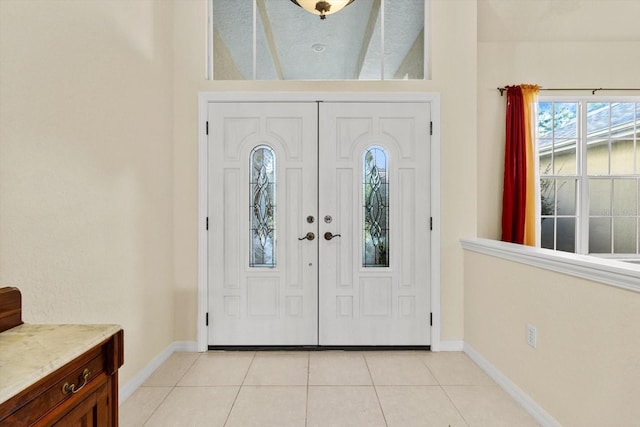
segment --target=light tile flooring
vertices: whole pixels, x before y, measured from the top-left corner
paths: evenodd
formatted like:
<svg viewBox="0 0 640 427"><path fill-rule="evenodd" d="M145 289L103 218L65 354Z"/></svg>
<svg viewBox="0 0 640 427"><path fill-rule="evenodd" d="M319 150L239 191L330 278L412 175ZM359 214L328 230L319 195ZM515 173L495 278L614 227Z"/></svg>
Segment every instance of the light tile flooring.
<svg viewBox="0 0 640 427"><path fill-rule="evenodd" d="M406 351L363 352L345 351L312 351L308 352L232 352L174 353L120 408L120 423L121 427L156 426L214 426L237 427L300 426L304 427L375 426L512 427L539 426L530 416L463 353Z"/></svg>

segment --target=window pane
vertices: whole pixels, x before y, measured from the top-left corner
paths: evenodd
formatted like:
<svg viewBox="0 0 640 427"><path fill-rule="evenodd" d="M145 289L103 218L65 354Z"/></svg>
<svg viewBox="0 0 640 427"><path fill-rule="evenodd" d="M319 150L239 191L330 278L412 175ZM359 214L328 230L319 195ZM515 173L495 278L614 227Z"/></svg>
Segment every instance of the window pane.
<svg viewBox="0 0 640 427"><path fill-rule="evenodd" d="M614 230L614 253L636 253L637 245L636 237L637 235L637 218L613 218Z"/></svg>
<svg viewBox="0 0 640 427"><path fill-rule="evenodd" d="M553 131L555 139L572 138L578 138L578 133L577 119L578 103L554 103L553 120Z"/></svg>
<svg viewBox="0 0 640 427"><path fill-rule="evenodd" d="M590 175L605 175L609 174L609 144L608 140L597 140L599 141L588 140L587 151L587 173Z"/></svg>
<svg viewBox="0 0 640 427"><path fill-rule="evenodd" d="M557 218L557 240L556 249L562 251L571 252L575 252L576 221L575 218Z"/></svg>
<svg viewBox="0 0 640 427"><path fill-rule="evenodd" d="M554 148L554 174L559 175L576 175L576 139L572 140L564 140L556 141Z"/></svg>
<svg viewBox="0 0 640 427"><path fill-rule="evenodd" d="M276 263L275 250L275 237L276 225L275 221L276 207L275 187L276 183L276 161L275 154L270 147L258 146L252 151L250 159L250 207L251 229L250 254L250 267L275 267Z"/></svg>
<svg viewBox="0 0 640 427"><path fill-rule="evenodd" d="M634 140L624 139L626 140L611 140L611 174L634 174Z"/></svg>
<svg viewBox="0 0 640 427"><path fill-rule="evenodd" d="M618 216L638 216L638 202L637 197L638 191L637 189L638 181L634 179L614 179L613 198L613 215Z"/></svg>
<svg viewBox="0 0 640 427"><path fill-rule="evenodd" d="M611 215L611 197L612 189L611 191L612 183L610 179L589 179L589 200L590 206L589 215L594 216L607 216Z"/></svg>
<svg viewBox="0 0 640 427"><path fill-rule="evenodd" d="M541 216L555 215L555 179L541 179L540 189L541 191Z"/></svg>
<svg viewBox="0 0 640 427"><path fill-rule="evenodd" d="M635 103L611 103L611 138L624 138L633 133L635 113Z"/></svg>
<svg viewBox="0 0 640 427"><path fill-rule="evenodd" d="M610 121L610 103L588 103L587 110L587 135L589 139L601 139L608 140L610 137L609 129Z"/></svg>
<svg viewBox="0 0 640 427"><path fill-rule="evenodd" d="M553 102L539 102L538 105L538 112L537 135L537 139L539 140L543 139L549 141L549 138L553 138Z"/></svg>
<svg viewBox="0 0 640 427"><path fill-rule="evenodd" d="M277 54L273 56L270 45L273 40L273 34L268 15L269 11L269 4L265 2L265 8L258 8L258 12L256 16L256 79L261 80L266 80L283 79L281 63ZM292 21L292 25L299 26L301 22Z"/></svg>
<svg viewBox="0 0 640 427"><path fill-rule="evenodd" d="M405 0L401 1L385 1L384 54L384 79L424 79L424 8L425 4L424 0Z"/></svg>
<svg viewBox="0 0 640 427"><path fill-rule="evenodd" d="M240 80L253 79L253 2L249 1L230 2L210 1L212 9L213 38L212 42L213 58L213 78L217 80Z"/></svg>
<svg viewBox="0 0 640 427"><path fill-rule="evenodd" d="M557 190L557 215L576 215L576 179L571 180L557 180L556 186Z"/></svg>
<svg viewBox="0 0 640 427"><path fill-rule="evenodd" d="M611 253L611 218L590 218L589 223L589 253Z"/></svg>
<svg viewBox="0 0 640 427"><path fill-rule="evenodd" d="M605 174L609 174L609 146L610 134L609 129L611 109L609 103L588 103L587 112L587 173L591 175Z"/></svg>
<svg viewBox="0 0 640 427"><path fill-rule="evenodd" d="M555 249L554 242L555 235L554 218L541 218L541 247L549 249Z"/></svg>
<svg viewBox="0 0 640 427"><path fill-rule="evenodd" d="M539 167L539 171L540 175L548 175L552 174L553 170L553 140L543 139L545 140L538 140Z"/></svg>
<svg viewBox="0 0 640 427"><path fill-rule="evenodd" d="M363 267L389 267L388 228L389 198L388 190L387 157L385 150L379 147L371 147L364 153L363 160L363 259Z"/></svg>

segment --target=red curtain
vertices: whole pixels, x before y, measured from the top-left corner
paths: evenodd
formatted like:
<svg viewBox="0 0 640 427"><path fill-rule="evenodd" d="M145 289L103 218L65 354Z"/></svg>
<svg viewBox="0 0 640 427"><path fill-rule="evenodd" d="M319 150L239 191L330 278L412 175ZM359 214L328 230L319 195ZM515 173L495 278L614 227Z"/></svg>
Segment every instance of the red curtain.
<svg viewBox="0 0 640 427"><path fill-rule="evenodd" d="M504 168L503 206L502 217L502 241L523 244L525 231L527 168L526 135L524 103L522 90L520 86L507 86L506 129L505 159Z"/></svg>

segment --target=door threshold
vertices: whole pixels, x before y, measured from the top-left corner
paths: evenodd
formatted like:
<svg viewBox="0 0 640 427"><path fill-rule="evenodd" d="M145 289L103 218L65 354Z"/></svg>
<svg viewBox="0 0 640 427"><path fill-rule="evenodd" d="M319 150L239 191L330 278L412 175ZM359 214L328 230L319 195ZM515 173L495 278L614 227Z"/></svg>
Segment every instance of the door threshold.
<svg viewBox="0 0 640 427"><path fill-rule="evenodd" d="M220 346L208 345L208 351L412 351L431 351L430 345L422 346L401 346L322 346L318 345L286 346L271 345L265 346Z"/></svg>

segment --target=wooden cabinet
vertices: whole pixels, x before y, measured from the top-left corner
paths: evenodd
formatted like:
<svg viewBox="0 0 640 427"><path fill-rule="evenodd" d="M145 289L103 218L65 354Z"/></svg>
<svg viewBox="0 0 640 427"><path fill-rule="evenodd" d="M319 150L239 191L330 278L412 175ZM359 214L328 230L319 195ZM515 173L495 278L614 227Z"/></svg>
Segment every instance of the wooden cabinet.
<svg viewBox="0 0 640 427"><path fill-rule="evenodd" d="M47 426L91 426L110 427L118 425L118 369L123 363L123 331L115 325L32 325L24 324L0 333L0 350L8 354L16 350L15 345L29 346L35 340L34 351L50 344L54 348L49 352L56 361L49 361L32 355L42 366L34 366L33 360L29 360L29 367L21 366L23 357L0 356L2 362L0 376L0 392L9 389L26 377L40 373L45 375L26 386L18 384L20 390L0 404L0 425L4 427ZM77 355L66 361L59 355ZM56 363L60 365L49 371L48 366ZM97 345L87 344L98 340Z"/></svg>

